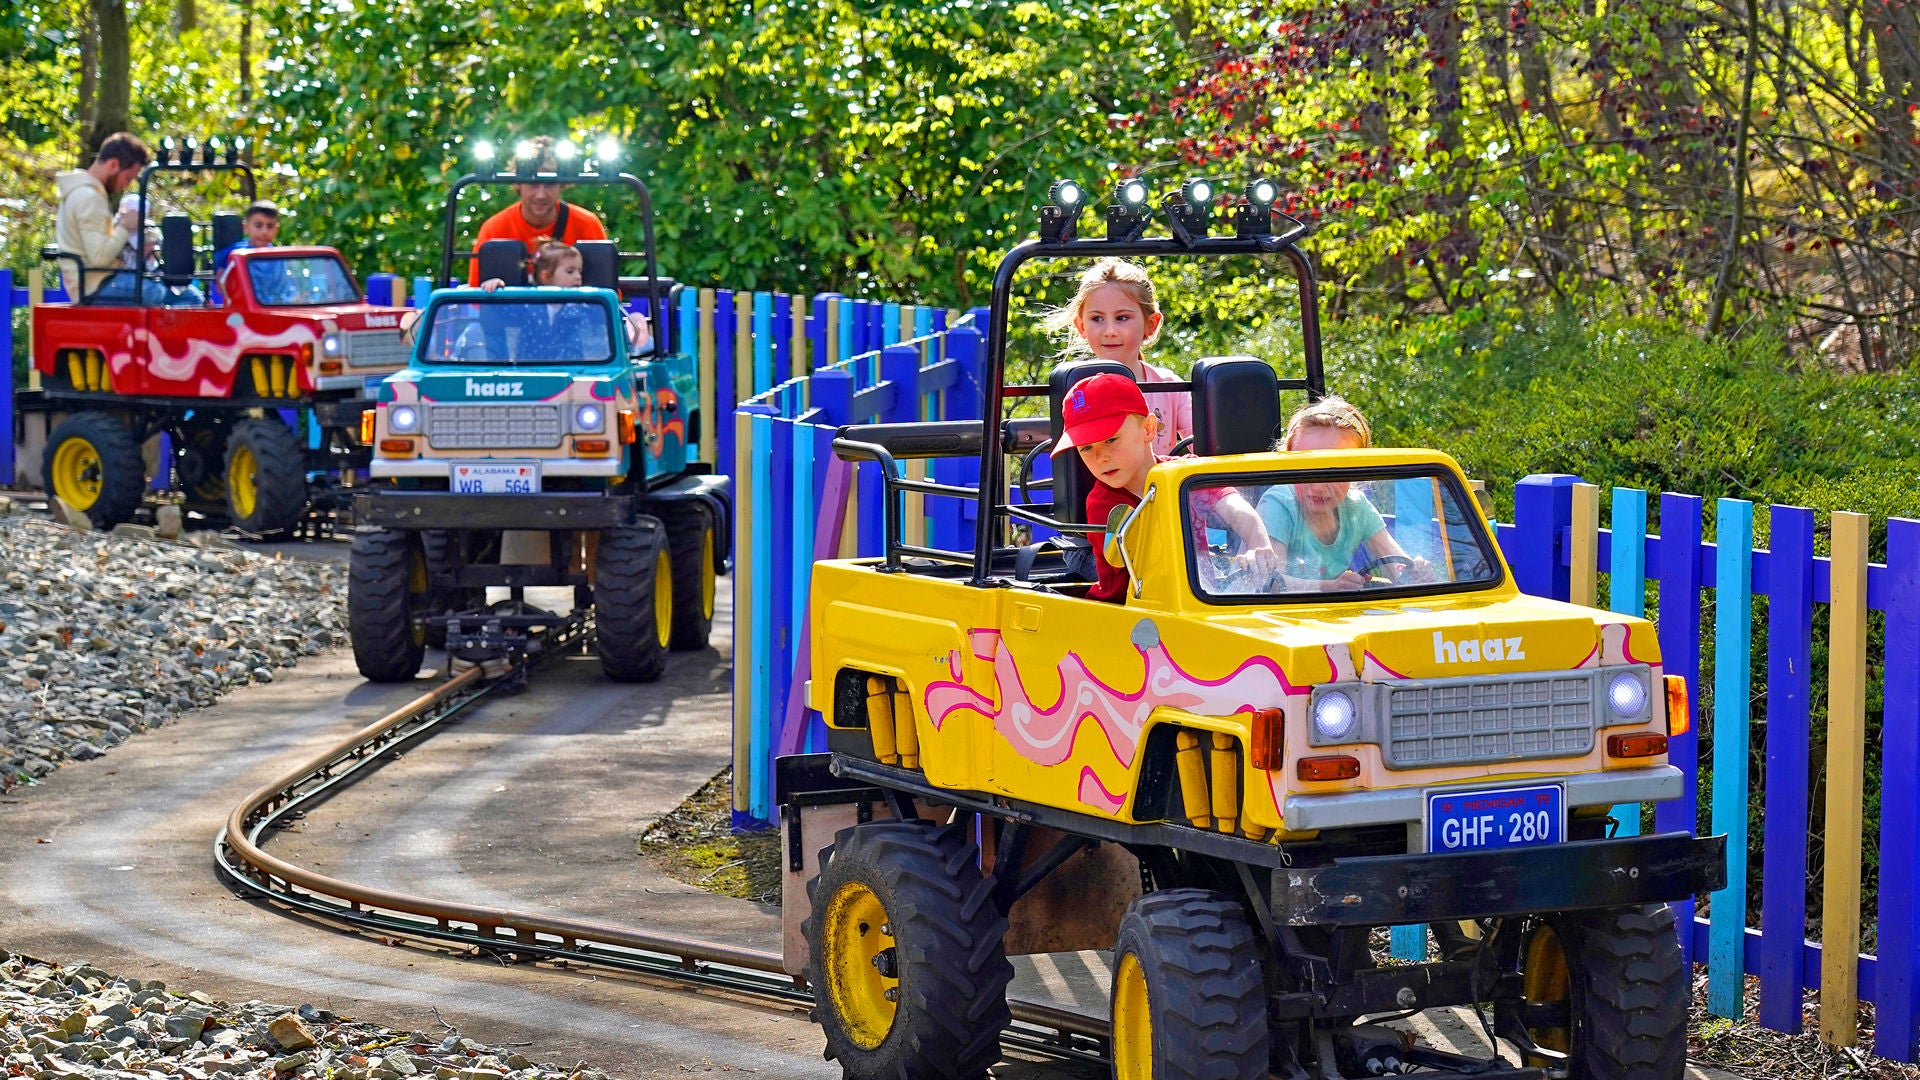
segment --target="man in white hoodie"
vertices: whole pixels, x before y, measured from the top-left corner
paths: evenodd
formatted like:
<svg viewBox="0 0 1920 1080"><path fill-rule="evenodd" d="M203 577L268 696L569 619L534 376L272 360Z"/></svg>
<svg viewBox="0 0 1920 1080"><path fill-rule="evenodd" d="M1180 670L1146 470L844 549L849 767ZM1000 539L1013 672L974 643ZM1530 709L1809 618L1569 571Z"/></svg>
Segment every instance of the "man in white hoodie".
<svg viewBox="0 0 1920 1080"><path fill-rule="evenodd" d="M197 288L174 293L158 282L144 279L134 272L115 272L105 269L121 265L120 255L140 225L137 210L129 208L113 214L113 202L138 176L152 156L143 142L131 133L122 132L109 136L102 144L92 165L85 169L63 171L54 178L61 198L56 229L56 247L63 256L77 256L87 269L81 276L70 257L59 260L69 297L79 298L84 277L85 294L97 302L132 303L137 295L148 304L197 304L202 302Z"/></svg>

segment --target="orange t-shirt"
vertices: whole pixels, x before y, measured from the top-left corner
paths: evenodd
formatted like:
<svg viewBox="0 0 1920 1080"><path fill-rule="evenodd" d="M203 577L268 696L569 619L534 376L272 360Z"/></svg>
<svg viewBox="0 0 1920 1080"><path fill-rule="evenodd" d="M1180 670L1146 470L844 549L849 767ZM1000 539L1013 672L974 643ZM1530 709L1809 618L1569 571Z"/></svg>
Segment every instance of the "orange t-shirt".
<svg viewBox="0 0 1920 1080"><path fill-rule="evenodd" d="M543 245L553 239L571 245L583 240L604 240L608 238L603 226L595 215L579 206L565 203L566 226L560 236L554 236L552 225L537 229L527 223L517 201L490 217L479 230L474 245L476 251L490 239L518 239L525 245L530 257ZM470 285L479 285L477 258L470 261Z"/></svg>

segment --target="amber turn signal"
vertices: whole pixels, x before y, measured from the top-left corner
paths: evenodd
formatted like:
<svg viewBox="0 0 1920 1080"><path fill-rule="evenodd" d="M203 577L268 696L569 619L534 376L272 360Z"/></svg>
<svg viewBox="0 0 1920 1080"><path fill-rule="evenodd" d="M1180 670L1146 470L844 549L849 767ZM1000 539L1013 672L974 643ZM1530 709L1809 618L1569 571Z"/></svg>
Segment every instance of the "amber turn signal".
<svg viewBox="0 0 1920 1080"><path fill-rule="evenodd" d="M1284 711L1279 708L1267 708L1254 711L1252 719L1249 762L1251 767L1271 771L1284 768Z"/></svg>
<svg viewBox="0 0 1920 1080"><path fill-rule="evenodd" d="M1333 755L1301 758L1297 766L1297 774L1300 780L1312 782L1353 779L1360 775L1360 763L1355 757L1344 755Z"/></svg>
<svg viewBox="0 0 1920 1080"><path fill-rule="evenodd" d="M369 409L362 412L360 419L360 442L364 445L370 445L374 442L376 413L373 409Z"/></svg>
<svg viewBox="0 0 1920 1080"><path fill-rule="evenodd" d="M1664 676L1667 706L1668 733L1672 738L1685 734L1691 730L1691 712L1688 688L1683 676L1669 674Z"/></svg>
<svg viewBox="0 0 1920 1080"><path fill-rule="evenodd" d="M578 452L584 454L603 454L609 452L611 445L609 440L602 438L592 438L588 439L575 439L575 447Z"/></svg>
<svg viewBox="0 0 1920 1080"><path fill-rule="evenodd" d="M379 444L380 450L385 453L402 454L413 454L415 447L412 439L390 439L382 439Z"/></svg>
<svg viewBox="0 0 1920 1080"><path fill-rule="evenodd" d="M636 432L636 420L635 413L630 410L621 410L618 414L618 428L620 441L624 445L630 445L637 441Z"/></svg>
<svg viewBox="0 0 1920 1080"><path fill-rule="evenodd" d="M1614 734L1608 738L1607 747L1609 756L1619 758L1638 758L1662 755L1668 751L1668 736L1653 733Z"/></svg>

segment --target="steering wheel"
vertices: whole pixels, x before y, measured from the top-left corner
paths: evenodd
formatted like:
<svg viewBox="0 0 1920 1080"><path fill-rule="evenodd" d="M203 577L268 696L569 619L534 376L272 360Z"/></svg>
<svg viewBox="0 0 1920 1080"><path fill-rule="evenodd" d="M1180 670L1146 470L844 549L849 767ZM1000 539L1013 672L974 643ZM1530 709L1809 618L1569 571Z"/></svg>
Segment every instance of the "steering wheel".
<svg viewBox="0 0 1920 1080"><path fill-rule="evenodd" d="M1277 575L1272 573L1260 574L1242 559L1223 550L1209 548L1209 554L1216 593L1234 595L1255 595L1274 591L1273 586Z"/></svg>
<svg viewBox="0 0 1920 1080"><path fill-rule="evenodd" d="M1363 575L1371 579L1377 577L1389 577L1385 574L1376 572L1391 566L1398 565L1404 570L1411 569L1414 565L1414 561L1411 557L1397 554L1387 554L1375 557L1366 564L1362 571Z"/></svg>
<svg viewBox="0 0 1920 1080"><path fill-rule="evenodd" d="M1030 504L1034 501L1029 492L1029 485L1043 486L1043 490L1050 490L1052 486L1051 478L1036 484L1030 479L1033 463L1038 455L1048 452L1056 441L1050 438L1041 442L1022 455L1016 475L1015 486L1023 501Z"/></svg>

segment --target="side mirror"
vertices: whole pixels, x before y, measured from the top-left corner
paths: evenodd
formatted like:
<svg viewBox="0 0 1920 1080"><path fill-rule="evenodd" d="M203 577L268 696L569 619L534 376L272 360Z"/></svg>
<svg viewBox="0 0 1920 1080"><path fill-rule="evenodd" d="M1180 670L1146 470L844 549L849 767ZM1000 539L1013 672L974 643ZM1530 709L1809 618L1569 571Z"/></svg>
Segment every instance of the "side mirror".
<svg viewBox="0 0 1920 1080"><path fill-rule="evenodd" d="M1118 568L1125 568L1126 561L1122 546L1121 532L1132 512L1132 508L1117 505L1110 513L1106 523L1105 539L1102 549L1102 556L1108 565Z"/></svg>
<svg viewBox="0 0 1920 1080"><path fill-rule="evenodd" d="M402 314L400 322L401 343L410 349L414 343L418 324L423 314L420 309L412 309Z"/></svg>

